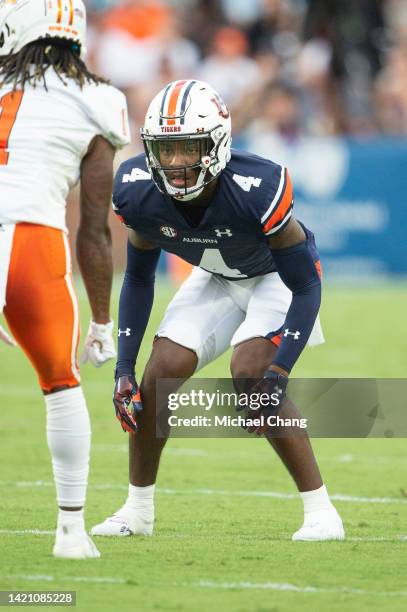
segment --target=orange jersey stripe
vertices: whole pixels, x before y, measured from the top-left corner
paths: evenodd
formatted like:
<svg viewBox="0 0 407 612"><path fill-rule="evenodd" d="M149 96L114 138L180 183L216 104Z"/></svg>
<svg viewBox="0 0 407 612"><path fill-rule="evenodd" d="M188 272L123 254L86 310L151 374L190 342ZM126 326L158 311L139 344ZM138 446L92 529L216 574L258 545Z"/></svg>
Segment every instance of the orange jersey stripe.
<svg viewBox="0 0 407 612"><path fill-rule="evenodd" d="M187 80L178 81L175 85L172 91L170 98L168 107L167 116L173 116L176 114L176 110L179 97L181 91ZM174 119L167 119L167 125L175 125L176 122L174 117Z"/></svg>
<svg viewBox="0 0 407 612"><path fill-rule="evenodd" d="M14 125L18 111L20 107L23 96L23 92L20 90L13 91L6 94L0 98L0 165L7 165L9 157L8 147L10 135Z"/></svg>
<svg viewBox="0 0 407 612"><path fill-rule="evenodd" d="M286 172L286 185L284 193L281 198L278 206L276 210L263 228L263 232L267 232L284 219L291 205L293 198L293 192L291 180L289 176L288 172Z"/></svg>
<svg viewBox="0 0 407 612"><path fill-rule="evenodd" d="M70 7L69 8L69 25L72 26L73 24L74 15L73 0L69 0Z"/></svg>
<svg viewBox="0 0 407 612"><path fill-rule="evenodd" d="M317 270L318 275L322 280L323 271L322 273L322 268L320 260L318 260L315 262L315 266Z"/></svg>
<svg viewBox="0 0 407 612"><path fill-rule="evenodd" d="M58 4L57 21L58 24L61 23L62 19L62 0L58 0Z"/></svg>

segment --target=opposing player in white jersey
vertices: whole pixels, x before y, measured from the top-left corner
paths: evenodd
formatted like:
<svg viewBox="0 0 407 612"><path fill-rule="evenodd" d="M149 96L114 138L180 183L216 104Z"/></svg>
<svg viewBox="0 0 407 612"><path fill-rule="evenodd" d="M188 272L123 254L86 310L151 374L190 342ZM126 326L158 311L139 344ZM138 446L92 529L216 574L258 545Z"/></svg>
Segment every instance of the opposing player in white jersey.
<svg viewBox="0 0 407 612"><path fill-rule="evenodd" d="M66 198L70 189L80 180L80 225L77 237L77 255L90 303L92 318L85 344L83 359L98 367L115 355L109 308L112 274L111 239L107 220L111 198L114 154L116 150L128 143L128 126L126 102L123 94L98 77L89 72L83 60L85 52L86 12L82 0L19 0L1 2L0 12L0 305L12 334L34 366L44 395L47 413L47 438L51 454L59 509L53 555L66 558L84 558L99 557L99 552L85 531L83 512L86 493L91 433L87 407L81 387L77 358L79 331L78 307L71 275L71 262L65 218ZM0 327L0 338L11 345L14 340Z"/></svg>

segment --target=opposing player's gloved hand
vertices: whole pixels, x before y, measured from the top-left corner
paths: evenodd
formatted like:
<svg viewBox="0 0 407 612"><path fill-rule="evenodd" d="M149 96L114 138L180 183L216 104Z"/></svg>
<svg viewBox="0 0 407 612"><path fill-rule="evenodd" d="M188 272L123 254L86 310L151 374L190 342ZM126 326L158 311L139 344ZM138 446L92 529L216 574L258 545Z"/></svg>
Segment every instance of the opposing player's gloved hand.
<svg viewBox="0 0 407 612"><path fill-rule="evenodd" d="M0 324L0 340L1 340L6 344L10 346L16 346L16 342L14 340Z"/></svg>
<svg viewBox="0 0 407 612"><path fill-rule="evenodd" d="M136 433L138 428L135 418L137 413L143 409L139 388L133 375L122 375L117 378L113 396L113 402L118 420L119 420L124 431L131 433Z"/></svg>
<svg viewBox="0 0 407 612"><path fill-rule="evenodd" d="M251 396L255 394L257 399L262 394L267 394L269 398L268 404L255 409L249 408L246 417L246 425L245 429L250 433L255 433L259 436L263 434L271 427L267 421L268 417L277 415L280 409L286 395L286 390L288 383L288 377L272 370L267 370L263 378L256 383L247 393ZM254 421L259 421L259 423L254 423Z"/></svg>
<svg viewBox="0 0 407 612"><path fill-rule="evenodd" d="M93 365L98 368L111 359L116 358L116 352L112 333L113 331L113 321L110 321L106 324L98 324L91 320L80 361L83 365L89 361Z"/></svg>

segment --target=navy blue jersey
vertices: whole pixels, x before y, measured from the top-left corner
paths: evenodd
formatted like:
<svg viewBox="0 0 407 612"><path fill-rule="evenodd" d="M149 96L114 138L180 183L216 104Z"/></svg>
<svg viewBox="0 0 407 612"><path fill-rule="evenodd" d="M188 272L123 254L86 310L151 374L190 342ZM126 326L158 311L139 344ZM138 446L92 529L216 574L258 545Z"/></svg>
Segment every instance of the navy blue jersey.
<svg viewBox="0 0 407 612"><path fill-rule="evenodd" d="M254 277L276 271L268 242L269 236L282 230L290 219L293 203L293 192L290 179L286 168L271 161L246 152L232 150L231 160L220 174L216 191L200 222L196 227L192 227L180 212L172 199L158 190L148 172L144 153L132 158L121 164L115 178L113 197L113 208L124 223L150 242L166 251L177 255L187 262L230 280Z"/></svg>

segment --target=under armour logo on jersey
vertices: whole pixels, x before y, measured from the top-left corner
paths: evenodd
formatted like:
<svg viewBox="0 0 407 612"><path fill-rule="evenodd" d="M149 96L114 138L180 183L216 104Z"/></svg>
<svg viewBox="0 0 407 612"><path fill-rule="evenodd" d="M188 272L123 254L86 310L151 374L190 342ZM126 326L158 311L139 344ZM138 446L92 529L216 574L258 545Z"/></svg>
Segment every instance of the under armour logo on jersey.
<svg viewBox="0 0 407 612"><path fill-rule="evenodd" d="M122 183L135 182L139 180L151 180L151 175L147 172L139 168L133 168L130 174L127 173L123 175L122 179Z"/></svg>
<svg viewBox="0 0 407 612"><path fill-rule="evenodd" d="M118 337L120 337L122 333L123 334L126 336L130 336L131 334L131 328L127 328L124 330L119 329L118 332Z"/></svg>
<svg viewBox="0 0 407 612"><path fill-rule="evenodd" d="M284 331L284 337L288 337L289 335L293 336L294 341L295 340L298 340L301 334L300 331L291 332L287 327Z"/></svg>
<svg viewBox="0 0 407 612"><path fill-rule="evenodd" d="M219 237L225 236L230 237L233 235L231 230L228 228L227 228L223 230L217 228L215 229L214 229L216 236Z"/></svg>

